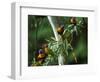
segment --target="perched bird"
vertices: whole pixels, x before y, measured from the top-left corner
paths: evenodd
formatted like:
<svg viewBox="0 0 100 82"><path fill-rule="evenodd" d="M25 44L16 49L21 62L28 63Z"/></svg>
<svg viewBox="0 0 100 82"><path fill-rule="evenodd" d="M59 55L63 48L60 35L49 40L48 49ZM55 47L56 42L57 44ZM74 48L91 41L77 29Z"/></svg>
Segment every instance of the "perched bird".
<svg viewBox="0 0 100 82"><path fill-rule="evenodd" d="M75 17L72 17L70 20L71 24L77 25L76 24L77 22Z"/></svg>
<svg viewBox="0 0 100 82"><path fill-rule="evenodd" d="M46 57L45 56L43 49L40 49L39 52L38 59L42 59Z"/></svg>
<svg viewBox="0 0 100 82"><path fill-rule="evenodd" d="M64 31L64 26L62 24L61 26L57 28L57 30L58 34L62 35Z"/></svg>
<svg viewBox="0 0 100 82"><path fill-rule="evenodd" d="M45 53L44 53L43 49L39 49L37 58L38 64L39 65L41 65L44 61L46 57Z"/></svg>

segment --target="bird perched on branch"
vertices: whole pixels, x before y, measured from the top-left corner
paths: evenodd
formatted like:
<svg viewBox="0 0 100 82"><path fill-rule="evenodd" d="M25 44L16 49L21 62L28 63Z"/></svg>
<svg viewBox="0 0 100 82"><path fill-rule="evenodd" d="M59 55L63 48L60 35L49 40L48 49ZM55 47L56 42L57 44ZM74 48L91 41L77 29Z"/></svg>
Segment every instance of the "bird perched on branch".
<svg viewBox="0 0 100 82"><path fill-rule="evenodd" d="M57 30L58 34L62 35L64 31L64 25L61 25L61 26L57 28Z"/></svg>
<svg viewBox="0 0 100 82"><path fill-rule="evenodd" d="M71 24L77 25L76 24L77 22L75 17L72 17L70 20Z"/></svg>
<svg viewBox="0 0 100 82"><path fill-rule="evenodd" d="M43 49L41 49L37 52L39 53L37 57L37 60L42 63L44 61L45 57L46 57L44 52Z"/></svg>

